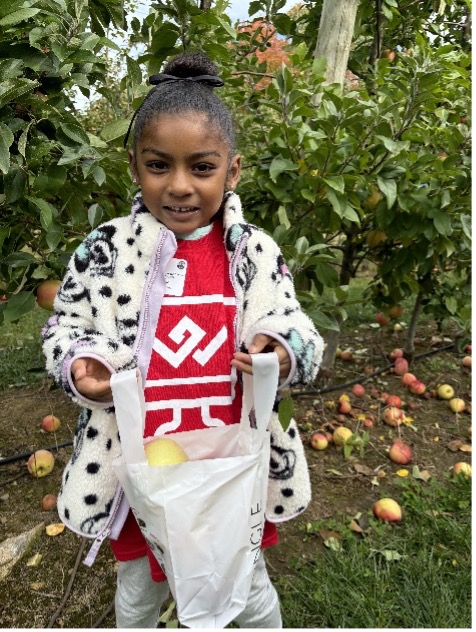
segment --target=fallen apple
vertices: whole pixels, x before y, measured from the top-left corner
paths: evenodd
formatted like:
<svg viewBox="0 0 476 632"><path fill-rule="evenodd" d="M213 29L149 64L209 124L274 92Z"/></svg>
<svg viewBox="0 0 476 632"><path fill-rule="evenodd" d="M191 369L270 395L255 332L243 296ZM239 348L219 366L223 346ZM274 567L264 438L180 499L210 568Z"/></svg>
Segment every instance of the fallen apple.
<svg viewBox="0 0 476 632"><path fill-rule="evenodd" d="M473 345L469 344L465 346L464 351L469 354L473 353L472 352L472 346Z"/></svg>
<svg viewBox="0 0 476 632"><path fill-rule="evenodd" d="M456 476L457 475L462 475L469 478L472 477L472 469L471 465L465 462L459 462L454 465L452 469L452 473Z"/></svg>
<svg viewBox="0 0 476 632"><path fill-rule="evenodd" d="M48 279L39 284L37 288L36 295L36 301L39 306L49 311L53 310L53 306L56 295L61 284L61 281L56 279Z"/></svg>
<svg viewBox="0 0 476 632"><path fill-rule="evenodd" d="M364 396L366 392L364 387L360 384L354 384L352 388L352 392L356 397L360 397L359 398Z"/></svg>
<svg viewBox="0 0 476 632"><path fill-rule="evenodd" d="M333 436L333 440L336 445L341 446L345 445L352 435L352 430L346 427L342 426L335 429Z"/></svg>
<svg viewBox="0 0 476 632"><path fill-rule="evenodd" d="M400 409L394 406L389 406L385 408L383 416L385 423L393 427L397 427L403 422L404 418L404 412Z"/></svg>
<svg viewBox="0 0 476 632"><path fill-rule="evenodd" d="M394 319L398 318L402 316L404 312L404 308L402 306L398 305L393 305L389 310L389 314L390 318Z"/></svg>
<svg viewBox="0 0 476 632"><path fill-rule="evenodd" d="M340 400L338 409L340 414L347 414L351 412L352 408L352 407L349 401L344 400Z"/></svg>
<svg viewBox="0 0 476 632"><path fill-rule="evenodd" d="M448 400L454 397L455 392L454 391L453 387L447 384L443 384L438 386L437 391L438 396L440 399L444 399Z"/></svg>
<svg viewBox="0 0 476 632"><path fill-rule="evenodd" d="M394 363L394 371L398 376L402 376L406 373L408 372L408 367L409 369L408 363L406 359L402 357L397 357Z"/></svg>
<svg viewBox="0 0 476 632"><path fill-rule="evenodd" d="M389 355L390 360L394 361L398 358L403 358L403 350L399 348L396 348L392 350Z"/></svg>
<svg viewBox="0 0 476 632"><path fill-rule="evenodd" d="M378 312L375 316L375 322L377 322L381 327L385 326L389 324L390 320L386 315L384 312Z"/></svg>
<svg viewBox="0 0 476 632"><path fill-rule="evenodd" d="M316 450L323 450L327 448L329 442L325 434L320 432L316 432L311 436L310 441L310 445Z"/></svg>
<svg viewBox="0 0 476 632"><path fill-rule="evenodd" d="M411 373L408 372L403 375L402 374L401 381L404 386L408 386L414 381L417 379L415 375Z"/></svg>
<svg viewBox="0 0 476 632"><path fill-rule="evenodd" d="M466 405L464 400L460 398L451 398L448 403L451 410L455 413L461 413L465 411Z"/></svg>
<svg viewBox="0 0 476 632"><path fill-rule="evenodd" d="M465 356L462 361L462 365L467 368L472 368L472 357L470 356Z"/></svg>
<svg viewBox="0 0 476 632"><path fill-rule="evenodd" d="M41 428L46 432L55 432L59 429L61 425L61 421L54 415L50 414L45 416L42 420L41 424Z"/></svg>
<svg viewBox="0 0 476 632"><path fill-rule="evenodd" d="M420 380L416 379L409 385L409 390L414 394L421 395L425 393L426 389L426 385L422 382Z"/></svg>
<svg viewBox="0 0 476 632"><path fill-rule="evenodd" d="M55 495L51 493L45 495L42 499L41 504L41 509L44 511L49 511L55 508L57 503L57 499L56 495Z"/></svg>
<svg viewBox="0 0 476 632"><path fill-rule="evenodd" d="M154 466L159 466L172 465L188 461L188 457L184 450L174 441L172 439L163 437L158 437L144 444L144 449L149 465Z"/></svg>
<svg viewBox="0 0 476 632"><path fill-rule="evenodd" d="M389 395L386 399L385 404L388 406L393 406L398 408L402 408L402 401L400 397L396 395Z"/></svg>
<svg viewBox="0 0 476 632"><path fill-rule="evenodd" d="M412 457L412 452L410 446L403 440L397 437L393 442L388 454L390 459L394 462L401 465L407 464L411 461Z"/></svg>
<svg viewBox="0 0 476 632"><path fill-rule="evenodd" d="M349 350L345 350L341 352L340 360L347 362L351 362L353 358L353 355L351 351Z"/></svg>
<svg viewBox="0 0 476 632"><path fill-rule="evenodd" d="M402 517L402 511L400 506L397 502L390 498L382 498L374 503L373 508L373 512L376 518L383 521L393 522L397 522L401 521Z"/></svg>
<svg viewBox="0 0 476 632"><path fill-rule="evenodd" d="M404 327L402 323L396 323L393 328L394 332L397 333L404 331Z"/></svg>
<svg viewBox="0 0 476 632"><path fill-rule="evenodd" d="M53 453L45 449L40 449L33 453L29 458L27 462L27 467L30 474L38 479L51 473L54 467L55 461Z"/></svg>

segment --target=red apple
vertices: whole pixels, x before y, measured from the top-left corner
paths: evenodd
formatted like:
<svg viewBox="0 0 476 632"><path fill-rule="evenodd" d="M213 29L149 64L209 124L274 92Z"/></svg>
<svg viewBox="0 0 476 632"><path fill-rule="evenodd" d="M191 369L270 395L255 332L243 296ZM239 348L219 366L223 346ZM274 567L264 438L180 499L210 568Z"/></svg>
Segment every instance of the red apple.
<svg viewBox="0 0 476 632"><path fill-rule="evenodd" d="M391 522L399 522L402 518L402 511L400 506L397 502L390 498L383 498L374 503L373 508L373 512L376 518L380 520Z"/></svg>
<svg viewBox="0 0 476 632"><path fill-rule="evenodd" d="M38 285L36 295L36 301L39 306L47 310L53 310L54 299L61 284L61 281L56 279L50 279L44 281Z"/></svg>
<svg viewBox="0 0 476 632"><path fill-rule="evenodd" d="M375 399L379 398L380 397L380 393L376 387L373 387L370 392L371 397Z"/></svg>
<svg viewBox="0 0 476 632"><path fill-rule="evenodd" d="M384 312L378 312L375 317L375 322L376 322L381 326L385 326L389 324L390 320L386 315Z"/></svg>
<svg viewBox="0 0 476 632"><path fill-rule="evenodd" d="M415 375L411 373L405 373L402 377L401 379L402 383L404 386L408 386L414 381L417 379Z"/></svg>
<svg viewBox="0 0 476 632"><path fill-rule="evenodd" d="M354 384L352 388L352 393L357 397L362 397L364 396L366 392L364 387L360 384Z"/></svg>
<svg viewBox="0 0 476 632"><path fill-rule="evenodd" d="M365 366L363 370L364 374L368 376L375 372L375 368L372 366L369 365Z"/></svg>
<svg viewBox="0 0 476 632"><path fill-rule="evenodd" d="M399 348L396 348L390 352L389 356L390 360L394 361L398 358L403 358L403 350Z"/></svg>
<svg viewBox="0 0 476 632"><path fill-rule="evenodd" d="M459 462L454 465L452 469L452 473L456 476L457 475L461 475L465 476L469 478L472 476L472 470L471 465L465 462Z"/></svg>
<svg viewBox="0 0 476 632"><path fill-rule="evenodd" d="M365 418L363 422L362 422L364 427L368 428L372 428L374 425L374 420L370 418Z"/></svg>
<svg viewBox="0 0 476 632"><path fill-rule="evenodd" d="M55 432L59 429L61 425L61 421L54 415L51 414L44 417L41 424L41 428L46 432Z"/></svg>
<svg viewBox="0 0 476 632"><path fill-rule="evenodd" d="M472 357L470 356L465 356L462 361L462 364L463 366L471 369L472 367Z"/></svg>
<svg viewBox="0 0 476 632"><path fill-rule="evenodd" d="M56 495L49 493L51 494L46 494L42 499L41 503L41 507L43 511L49 511L55 508L57 503L57 499Z"/></svg>
<svg viewBox="0 0 476 632"><path fill-rule="evenodd" d="M353 355L351 351L349 350L345 350L341 352L341 354L340 359L343 361L348 362L352 361L353 357Z"/></svg>
<svg viewBox="0 0 476 632"><path fill-rule="evenodd" d="M425 393L426 389L426 385L420 381L418 380L414 380L409 386L409 390L414 394L421 395Z"/></svg>
<svg viewBox="0 0 476 632"><path fill-rule="evenodd" d="M469 344L465 346L464 351L469 354L473 353L472 352L472 346L473 345Z"/></svg>
<svg viewBox="0 0 476 632"><path fill-rule="evenodd" d="M339 446L343 446L349 440L353 433L349 428L342 426L336 429L333 434L333 440L335 444Z"/></svg>
<svg viewBox="0 0 476 632"><path fill-rule="evenodd" d="M347 414L351 412L352 408L350 402L349 402L345 400L340 400L339 403L339 412L342 414Z"/></svg>
<svg viewBox="0 0 476 632"><path fill-rule="evenodd" d="M402 410L394 406L390 406L385 408L383 417L386 424L395 427L399 426L403 422L404 414Z"/></svg>
<svg viewBox="0 0 476 632"><path fill-rule="evenodd" d="M403 407L402 406L402 401L400 397L396 395L389 395L386 399L385 404L389 406L393 406L399 408Z"/></svg>
<svg viewBox="0 0 476 632"><path fill-rule="evenodd" d="M395 463L404 465L409 463L412 458L412 452L410 446L406 442L399 438L396 438L393 442L388 454L390 459Z"/></svg>
<svg viewBox="0 0 476 632"><path fill-rule="evenodd" d="M401 317L404 312L404 308L402 306L398 305L393 305L389 310L389 314L390 318L395 319Z"/></svg>
<svg viewBox="0 0 476 632"><path fill-rule="evenodd" d="M51 473L54 467L55 462L54 455L50 451L43 449L38 450L29 457L27 464L28 471L33 476L39 478L43 477Z"/></svg>
<svg viewBox="0 0 476 632"><path fill-rule="evenodd" d="M451 410L455 413L461 413L465 410L466 406L464 400L460 398L451 398L448 403Z"/></svg>
<svg viewBox="0 0 476 632"><path fill-rule="evenodd" d="M316 432L311 436L310 441L310 445L316 450L324 450L328 445L328 440L325 434L320 432Z"/></svg>
<svg viewBox="0 0 476 632"><path fill-rule="evenodd" d="M398 357L395 361L394 366L394 371L397 375L402 376L406 373L408 372L408 364L407 360L402 357Z"/></svg>

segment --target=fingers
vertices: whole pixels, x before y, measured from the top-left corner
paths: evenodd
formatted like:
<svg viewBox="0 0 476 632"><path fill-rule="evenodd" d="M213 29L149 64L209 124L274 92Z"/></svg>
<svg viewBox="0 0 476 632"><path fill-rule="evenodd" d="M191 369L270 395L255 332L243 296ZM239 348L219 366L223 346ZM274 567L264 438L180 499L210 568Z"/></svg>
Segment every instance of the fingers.
<svg viewBox="0 0 476 632"><path fill-rule="evenodd" d="M280 372L279 370L280 377L287 377L291 367L291 361L287 351L278 341L270 336L263 334L257 334L254 338L252 343L249 348L249 354L236 351L231 362L232 366L245 373L252 374L252 360L251 355L255 353L274 351L278 357Z"/></svg>
<svg viewBox="0 0 476 632"><path fill-rule="evenodd" d="M73 362L71 369L76 389L84 396L90 399L98 401L112 401L112 392L110 386L110 372L102 363L93 358L79 358Z"/></svg>

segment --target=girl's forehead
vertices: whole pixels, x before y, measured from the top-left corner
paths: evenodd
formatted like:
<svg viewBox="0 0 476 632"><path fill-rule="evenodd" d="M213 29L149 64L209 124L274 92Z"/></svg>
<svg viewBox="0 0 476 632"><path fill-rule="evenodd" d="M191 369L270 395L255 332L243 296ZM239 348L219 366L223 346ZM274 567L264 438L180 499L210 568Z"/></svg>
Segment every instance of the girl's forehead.
<svg viewBox="0 0 476 632"><path fill-rule="evenodd" d="M177 113L160 113L150 119L143 128L140 140L155 138L157 141L169 139L175 135L186 135L192 141L203 141L207 140L221 143L225 143L219 126L212 121L205 113L192 111Z"/></svg>

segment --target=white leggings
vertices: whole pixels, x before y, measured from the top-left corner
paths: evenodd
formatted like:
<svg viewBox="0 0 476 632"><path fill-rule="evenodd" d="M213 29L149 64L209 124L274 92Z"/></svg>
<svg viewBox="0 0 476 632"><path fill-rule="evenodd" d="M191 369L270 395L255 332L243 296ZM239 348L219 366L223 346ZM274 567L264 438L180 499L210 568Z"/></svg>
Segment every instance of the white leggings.
<svg viewBox="0 0 476 632"><path fill-rule="evenodd" d="M161 608L168 596L169 590L167 582L154 582L151 577L148 557L146 556L126 562L119 562L115 600L116 628L156 628ZM251 587L246 607L234 621L242 628L266 628L273 629L282 628L279 599L268 575L262 552L255 566Z"/></svg>

